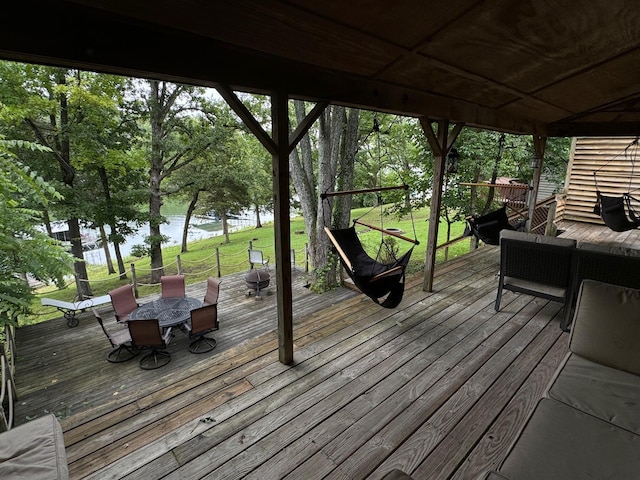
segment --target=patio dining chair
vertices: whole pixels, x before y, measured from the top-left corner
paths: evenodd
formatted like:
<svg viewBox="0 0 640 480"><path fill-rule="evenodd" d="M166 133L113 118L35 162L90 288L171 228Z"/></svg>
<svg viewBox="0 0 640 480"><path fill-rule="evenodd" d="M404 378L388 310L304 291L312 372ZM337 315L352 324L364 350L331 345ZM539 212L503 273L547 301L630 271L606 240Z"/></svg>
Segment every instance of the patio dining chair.
<svg viewBox="0 0 640 480"><path fill-rule="evenodd" d="M107 356L107 361L114 363L120 363L128 361L137 356L139 352L132 344L132 340L128 329L122 329L111 331L109 331L105 328L101 314L94 308L91 309L102 330L107 337L112 347L112 349Z"/></svg>
<svg viewBox="0 0 640 480"><path fill-rule="evenodd" d="M144 350L152 350L141 358L139 363L141 368L145 370L149 370L158 368L168 364L171 359L171 354L166 350L171 334L169 329L163 336L157 319L143 319L139 320L133 320L128 322L129 331L133 344L137 349Z"/></svg>
<svg viewBox="0 0 640 480"><path fill-rule="evenodd" d="M204 305L218 304L219 292L219 287L221 280L217 278L213 277L207 277L207 288L203 302Z"/></svg>
<svg viewBox="0 0 640 480"><path fill-rule="evenodd" d="M185 275L168 275L161 277L161 298L169 298L182 297L186 296L185 285Z"/></svg>
<svg viewBox="0 0 640 480"><path fill-rule="evenodd" d="M191 311L191 324L189 334L189 338L195 338L189 346L189 351L196 354L209 352L215 348L217 344L215 339L205 336L206 334L219 329L217 313L217 304L206 305Z"/></svg>
<svg viewBox="0 0 640 480"><path fill-rule="evenodd" d="M127 284L108 292L111 298L112 306L115 312L116 320L121 323L127 322L130 313L139 307L139 305L134 295L132 284Z"/></svg>

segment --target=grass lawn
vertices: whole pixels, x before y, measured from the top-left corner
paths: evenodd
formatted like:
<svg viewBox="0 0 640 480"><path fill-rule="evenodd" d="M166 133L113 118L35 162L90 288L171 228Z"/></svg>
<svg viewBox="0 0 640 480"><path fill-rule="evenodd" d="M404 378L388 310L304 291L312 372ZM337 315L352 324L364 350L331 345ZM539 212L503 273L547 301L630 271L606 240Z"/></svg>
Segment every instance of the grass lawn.
<svg viewBox="0 0 640 480"><path fill-rule="evenodd" d="M178 267L177 258L179 255L187 283L203 282L209 276L217 276L216 255L220 260L220 269L223 276L249 269L247 249L251 243L255 249L262 250L265 257L269 257L271 266L275 263L275 252L273 223L264 223L262 228L247 228L230 234L230 242L226 244L224 236L213 237L192 242L188 245L189 251L180 254L180 245L174 245L163 248L164 271L166 275L177 273ZM109 275L105 265L87 265L88 275L94 295L102 295L119 286L132 281L131 265L135 266L140 297L159 292L159 285L150 285L150 275L149 258L132 258L124 259L127 267L127 278L121 281L117 275ZM53 287L45 287L37 291L38 299L33 305L34 315L21 318L21 325L29 324L60 316L59 312L51 307L42 307L39 298L43 296L72 302L76 294L75 284L70 280L71 284L66 289L58 290ZM426 251L428 210L424 209L413 213L415 232L420 244L415 247L409 267L410 272L423 270ZM295 251L296 266L304 266L307 237L302 217L291 219L291 248ZM381 233L376 231L366 232L366 228L358 226L363 245L374 258L381 241ZM402 231L404 236L414 238L411 216L400 218L384 218L384 228L394 227ZM449 247L449 258L453 258L469 251L470 242L464 240ZM377 209L361 219L375 225L380 225L380 211ZM451 238L459 237L464 229L464 222L452 225ZM411 243L394 238L396 247L402 253L411 247ZM439 233L439 244L446 242L446 223L441 222ZM369 209L353 210L352 218L357 218ZM439 249L437 256L437 262L444 261L444 249Z"/></svg>

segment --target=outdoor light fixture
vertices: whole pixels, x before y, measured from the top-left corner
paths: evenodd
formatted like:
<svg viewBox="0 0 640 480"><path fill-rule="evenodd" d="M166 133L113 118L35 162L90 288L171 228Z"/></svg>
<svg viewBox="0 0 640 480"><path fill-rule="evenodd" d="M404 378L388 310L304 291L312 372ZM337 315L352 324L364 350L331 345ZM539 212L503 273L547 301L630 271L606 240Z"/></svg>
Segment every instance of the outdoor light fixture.
<svg viewBox="0 0 640 480"><path fill-rule="evenodd" d="M538 168L539 164L539 160L536 154L531 157L530 165L532 169L534 169Z"/></svg>
<svg viewBox="0 0 640 480"><path fill-rule="evenodd" d="M446 158L446 173L449 174L457 173L458 169L459 154L456 148L451 148Z"/></svg>

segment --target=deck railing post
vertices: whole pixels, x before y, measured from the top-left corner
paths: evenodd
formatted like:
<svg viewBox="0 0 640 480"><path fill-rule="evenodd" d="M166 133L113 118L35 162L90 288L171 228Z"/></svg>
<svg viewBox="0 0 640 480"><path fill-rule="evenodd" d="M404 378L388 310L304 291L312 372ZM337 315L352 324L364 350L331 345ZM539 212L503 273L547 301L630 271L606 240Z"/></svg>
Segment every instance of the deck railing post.
<svg viewBox="0 0 640 480"><path fill-rule="evenodd" d="M305 254L305 272L308 273L309 271L309 258L308 243L305 243L305 248L304 246Z"/></svg>
<svg viewBox="0 0 640 480"><path fill-rule="evenodd" d="M139 294L137 284L137 279L136 275L135 264L132 263L131 266L132 286L133 284L134 296L139 299Z"/></svg>

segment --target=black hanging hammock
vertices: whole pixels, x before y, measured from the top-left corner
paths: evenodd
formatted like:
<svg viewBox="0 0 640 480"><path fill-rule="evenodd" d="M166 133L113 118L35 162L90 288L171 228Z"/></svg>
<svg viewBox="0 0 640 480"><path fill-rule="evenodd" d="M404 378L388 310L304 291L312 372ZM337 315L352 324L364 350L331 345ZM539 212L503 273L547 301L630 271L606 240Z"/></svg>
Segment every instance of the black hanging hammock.
<svg viewBox="0 0 640 480"><path fill-rule="evenodd" d="M638 204L640 200L632 196L630 192L626 192L618 196L603 195L599 189L597 178L597 172L605 167L603 166L593 173L597 196L596 203L593 209L594 214L600 216L607 227L616 232L622 232L634 229L640 228L640 213L633 208L632 201ZM637 136L625 149L624 154L626 158L629 154L630 147L638 147L639 138ZM630 191L635 168L635 157L633 154L630 158L632 170L629 180L629 189Z"/></svg>
<svg viewBox="0 0 640 480"><path fill-rule="evenodd" d="M467 226L465 231L465 235L474 235L476 238L489 245L498 245L499 241L500 231L505 230L517 230L509 221L506 211L506 205L498 209L481 216L472 216L467 218Z"/></svg>
<svg viewBox="0 0 640 480"><path fill-rule="evenodd" d="M633 197L628 193L624 193L620 196L608 196L604 195L598 190L596 190L597 198L597 202L594 208L594 213L600 216L607 227L616 232L622 232L634 229L640 227L640 214L637 213L632 206L631 201L640 202L640 200Z"/></svg>
<svg viewBox="0 0 640 480"><path fill-rule="evenodd" d="M419 244L417 239L413 215L411 215L414 239L403 236L400 232L363 222L360 218L353 220L353 225L349 228L330 228L325 225L324 229L340 258L341 264L358 289L382 307L389 308L396 308L403 298L405 278L405 271L414 247ZM364 249L355 228L356 223L369 229L380 231L382 237L376 260L372 258ZM378 202L382 212L382 205L381 192L401 189L408 190L407 184L398 186L377 187L368 189L321 193L321 200L328 203L329 198L335 196L371 193L377 192ZM395 257L395 253L384 241L384 235L397 238L412 243L412 247L399 257ZM378 160L380 161L380 130L378 120L374 117L373 131L377 137ZM385 247L390 262L383 262L379 261L381 253Z"/></svg>
<svg viewBox="0 0 640 480"><path fill-rule="evenodd" d="M405 271L414 247L412 247L401 256L390 263L381 263L369 256L364 249L359 239L354 226L344 229L330 229L325 226L325 231L336 249L345 270L356 286L366 295L384 308L396 308L402 300L404 289Z"/></svg>

